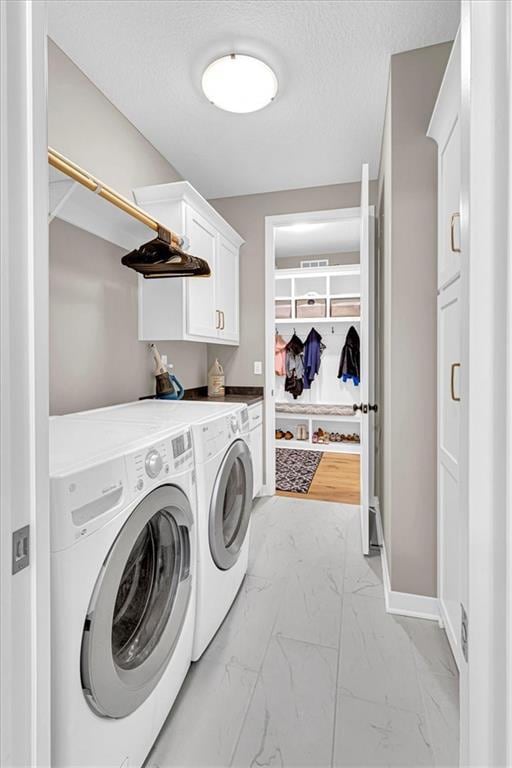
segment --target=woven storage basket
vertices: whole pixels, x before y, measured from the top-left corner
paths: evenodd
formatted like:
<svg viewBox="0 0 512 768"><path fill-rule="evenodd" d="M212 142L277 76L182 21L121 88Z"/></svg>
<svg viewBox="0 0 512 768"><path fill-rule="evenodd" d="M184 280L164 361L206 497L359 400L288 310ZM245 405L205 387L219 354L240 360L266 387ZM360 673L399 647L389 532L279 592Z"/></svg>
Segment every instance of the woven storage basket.
<svg viewBox="0 0 512 768"><path fill-rule="evenodd" d="M322 318L326 317L326 307L327 303L325 299L311 298L307 299L300 299L296 300L296 318Z"/></svg>
<svg viewBox="0 0 512 768"><path fill-rule="evenodd" d="M333 298L330 303L330 317L360 317L360 301L352 298Z"/></svg>

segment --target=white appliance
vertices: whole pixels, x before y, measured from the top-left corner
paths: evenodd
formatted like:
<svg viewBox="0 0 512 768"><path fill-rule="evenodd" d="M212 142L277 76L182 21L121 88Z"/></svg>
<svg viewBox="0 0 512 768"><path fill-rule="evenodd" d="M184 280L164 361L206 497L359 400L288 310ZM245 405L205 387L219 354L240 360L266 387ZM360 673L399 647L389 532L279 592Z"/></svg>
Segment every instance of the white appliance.
<svg viewBox="0 0 512 768"><path fill-rule="evenodd" d="M193 401L144 400L108 409L109 418L135 423L146 422L169 426L179 421L191 425L197 473L198 523L198 544L196 618L193 660L199 659L224 619L243 581L248 566L250 517L252 508L253 472L249 440L249 419L246 405ZM105 419L105 408L91 413L91 418Z"/></svg>
<svg viewBox="0 0 512 768"><path fill-rule="evenodd" d="M140 768L166 719L191 663L195 618L196 502L191 432L184 426L163 429L161 425L102 420L83 414L50 419L52 549L52 766L97 766Z"/></svg>

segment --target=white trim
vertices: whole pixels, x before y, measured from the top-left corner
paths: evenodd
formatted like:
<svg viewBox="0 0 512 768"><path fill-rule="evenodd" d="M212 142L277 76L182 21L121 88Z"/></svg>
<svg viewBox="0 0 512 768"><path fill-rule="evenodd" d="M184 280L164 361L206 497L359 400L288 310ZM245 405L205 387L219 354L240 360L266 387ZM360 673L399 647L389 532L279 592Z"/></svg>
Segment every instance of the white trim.
<svg viewBox="0 0 512 768"><path fill-rule="evenodd" d="M437 598L409 593L398 592L391 589L390 577L380 509L379 497L374 496L371 501L371 505L377 512L376 518L378 539L381 550L381 558L383 577L384 594L386 611L391 614L400 615L437 621L441 624L439 609L439 603Z"/></svg>
<svg viewBox="0 0 512 768"><path fill-rule="evenodd" d="M214 225L222 235L235 247L240 248L245 241L208 201L187 181L180 181L142 187L131 190L137 204L143 208L148 205L153 206L159 203L173 203L184 202Z"/></svg>
<svg viewBox="0 0 512 768"><path fill-rule="evenodd" d="M0 498L2 513L0 517L0 596L2 611L0 626L0 762L4 765L46 766L51 764L50 747L50 568L48 442L48 187L46 89L46 3L21 0L15 3L0 3L0 164L2 169L0 199L0 423ZM11 576L11 541L13 529L30 524L30 567Z"/></svg>
<svg viewBox="0 0 512 768"><path fill-rule="evenodd" d="M511 148L509 120L510 89L510 4L494 0L479 2L463 0L461 8L462 94L461 118L463 189L461 212L461 240L466 276L463 295L469 309L468 341L462 357L461 396L467 418L467 432L460 441L466 450L461 455L461 503L468 511L468 567L463 575L467 585L466 603L469 622L469 663L461 667L461 765L506 765L512 735L507 727L512 706L512 691L507 690L507 662L512 662L506 643L512 641L506 630L511 608L507 598L507 565L512 554L507 547L507 474L510 459L507 435L512 417L507 399L508 380L507 334L512 298L507 292L510 266L510 244L508 240ZM481 408L484 388L486 407ZM491 367L492 377L484 375Z"/></svg>
<svg viewBox="0 0 512 768"><path fill-rule="evenodd" d="M385 602L386 611L391 614L400 615L431 620L439 622L440 617L438 601L436 597L432 597L395 591L391 589L385 543L384 543L381 550L381 554Z"/></svg>
<svg viewBox="0 0 512 768"><path fill-rule="evenodd" d="M267 495L275 495L275 439L275 388L274 353L275 314L274 310L275 282L274 276L275 268L275 232L279 227L292 225L304 221L335 221L341 219L352 219L360 216L360 207L333 209L266 216L265 221L265 383L264 406L264 486ZM374 216L375 210L373 204L369 208L370 217Z"/></svg>

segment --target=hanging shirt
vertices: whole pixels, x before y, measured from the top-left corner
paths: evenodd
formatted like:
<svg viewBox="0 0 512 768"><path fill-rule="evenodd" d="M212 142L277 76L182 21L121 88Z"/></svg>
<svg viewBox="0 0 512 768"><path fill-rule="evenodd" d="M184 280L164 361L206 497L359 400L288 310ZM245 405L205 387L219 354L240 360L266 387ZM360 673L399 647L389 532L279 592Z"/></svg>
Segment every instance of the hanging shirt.
<svg viewBox="0 0 512 768"><path fill-rule="evenodd" d="M309 333L304 346L304 389L310 389L315 376L319 373L321 361L322 343L322 337L313 327Z"/></svg>
<svg viewBox="0 0 512 768"><path fill-rule="evenodd" d="M342 349L338 373L338 377L344 382L352 379L354 386L358 386L360 382L360 341L359 336L355 328L351 326L348 331L344 345Z"/></svg>
<svg viewBox="0 0 512 768"><path fill-rule="evenodd" d="M302 394L304 386L303 376L304 374L304 368L303 355L304 345L301 339L294 333L286 347L286 370L285 391L289 392L296 399Z"/></svg>
<svg viewBox="0 0 512 768"><path fill-rule="evenodd" d="M287 344L279 334L277 334L275 340L275 371L276 375L281 376L286 376L286 348Z"/></svg>

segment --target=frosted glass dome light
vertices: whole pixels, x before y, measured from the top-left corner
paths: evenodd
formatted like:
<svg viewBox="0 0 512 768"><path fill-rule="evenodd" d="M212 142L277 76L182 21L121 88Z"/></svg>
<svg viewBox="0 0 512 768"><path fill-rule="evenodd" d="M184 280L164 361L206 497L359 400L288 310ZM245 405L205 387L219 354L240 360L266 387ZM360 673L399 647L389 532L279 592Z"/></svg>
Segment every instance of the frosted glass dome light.
<svg viewBox="0 0 512 768"><path fill-rule="evenodd" d="M208 100L217 107L227 111L239 113L247 113L259 110L271 103L277 94L278 84L277 79L272 69L262 61L251 56L239 54L230 54L217 59L208 66L204 72L202 79L202 88Z"/></svg>

